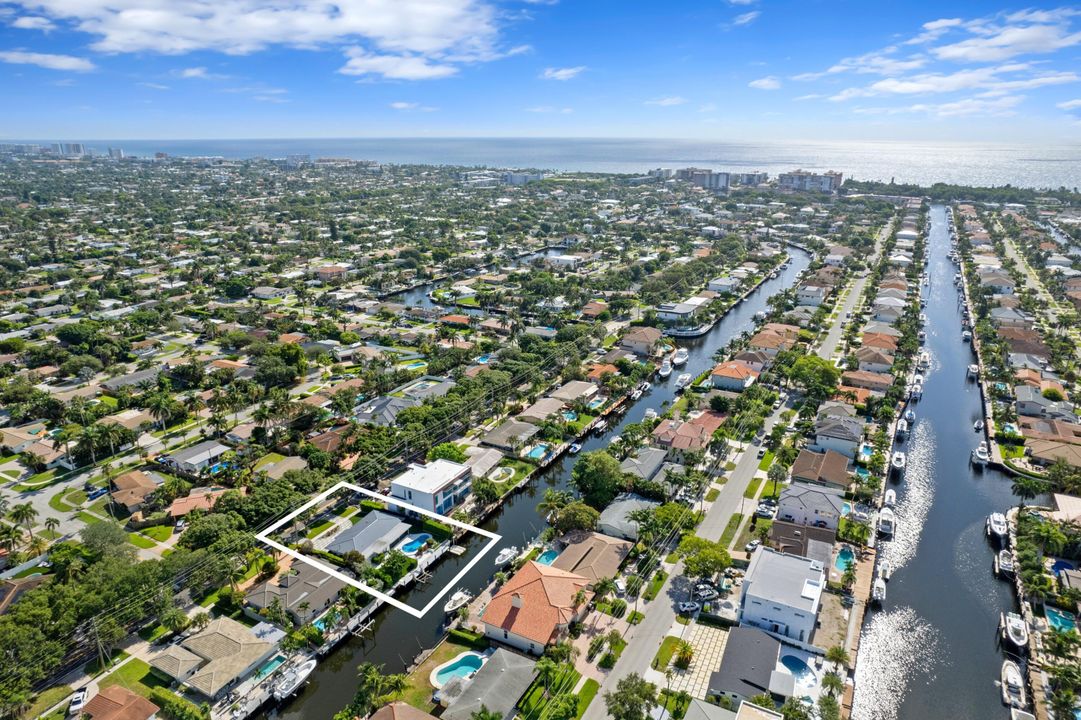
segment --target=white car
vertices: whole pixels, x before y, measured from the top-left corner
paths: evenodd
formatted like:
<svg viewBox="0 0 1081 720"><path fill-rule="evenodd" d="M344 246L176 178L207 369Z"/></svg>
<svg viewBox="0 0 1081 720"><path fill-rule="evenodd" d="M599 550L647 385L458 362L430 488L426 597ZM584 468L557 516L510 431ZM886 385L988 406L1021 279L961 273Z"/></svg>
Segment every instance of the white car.
<svg viewBox="0 0 1081 720"><path fill-rule="evenodd" d="M716 589L710 587L705 588L697 588L694 593L694 597L699 600L706 601L717 598L719 594Z"/></svg>
<svg viewBox="0 0 1081 720"><path fill-rule="evenodd" d="M68 709L68 716L78 716L81 712L86 704L88 699L88 690L85 686L75 691L69 704Z"/></svg>
<svg viewBox="0 0 1081 720"><path fill-rule="evenodd" d="M761 541L757 539L754 539L745 545L745 551L749 553L754 551L756 549L761 545Z"/></svg>
<svg viewBox="0 0 1081 720"><path fill-rule="evenodd" d="M700 609L700 604L696 602L682 602L678 604L678 609L680 613L690 614L695 612Z"/></svg>

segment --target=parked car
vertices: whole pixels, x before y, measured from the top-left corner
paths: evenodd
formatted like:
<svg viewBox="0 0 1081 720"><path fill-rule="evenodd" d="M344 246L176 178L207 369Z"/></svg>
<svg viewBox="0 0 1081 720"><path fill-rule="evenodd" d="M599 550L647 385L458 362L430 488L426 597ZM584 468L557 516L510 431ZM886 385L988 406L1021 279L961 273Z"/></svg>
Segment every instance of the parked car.
<svg viewBox="0 0 1081 720"><path fill-rule="evenodd" d="M765 455L767 451L767 449L763 447L758 449L757 454L757 458L760 459L764 458Z"/></svg>
<svg viewBox="0 0 1081 720"><path fill-rule="evenodd" d="M756 549L761 545L761 541L757 539L753 539L745 545L745 551L749 553L754 551Z"/></svg>
<svg viewBox="0 0 1081 720"><path fill-rule="evenodd" d="M774 516L774 512L773 508L766 506L759 506L755 512L755 516L761 518L768 519L772 519Z"/></svg>
<svg viewBox="0 0 1081 720"><path fill-rule="evenodd" d="M700 609L700 604L696 602L688 602L679 602L678 609L680 613L690 614L696 612Z"/></svg>
<svg viewBox="0 0 1081 720"><path fill-rule="evenodd" d="M79 716L88 700L88 688L84 686L75 691L69 704L68 711L68 716Z"/></svg>
<svg viewBox="0 0 1081 720"><path fill-rule="evenodd" d="M702 601L707 601L719 597L717 590L711 587L705 588L696 588L694 595L695 599Z"/></svg>

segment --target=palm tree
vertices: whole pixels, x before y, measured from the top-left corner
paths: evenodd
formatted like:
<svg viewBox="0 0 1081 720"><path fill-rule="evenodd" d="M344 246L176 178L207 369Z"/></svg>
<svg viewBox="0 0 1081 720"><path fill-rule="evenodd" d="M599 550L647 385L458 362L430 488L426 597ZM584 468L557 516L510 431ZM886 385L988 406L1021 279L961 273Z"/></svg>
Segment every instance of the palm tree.
<svg viewBox="0 0 1081 720"><path fill-rule="evenodd" d="M169 393L165 392L156 392L147 397L145 401L147 409L150 413L160 424L161 431L164 431L166 427L166 421L174 414L175 408L175 402Z"/></svg>
<svg viewBox="0 0 1081 720"><path fill-rule="evenodd" d="M552 513L557 512L573 501L573 497L570 492L557 490L549 487L545 492L544 499L537 506L538 513L545 517L549 517Z"/></svg>
<svg viewBox="0 0 1081 720"><path fill-rule="evenodd" d="M23 535L21 531L14 525L10 525L5 523L0 523L0 545L10 552L14 551L16 546L22 541Z"/></svg>
<svg viewBox="0 0 1081 720"><path fill-rule="evenodd" d="M53 517L48 517L44 522L45 528L49 531L55 533L60 524L59 518Z"/></svg>
<svg viewBox="0 0 1081 720"><path fill-rule="evenodd" d="M77 437L76 448L82 452L90 455L92 465L96 465L96 447L101 437L101 426L94 423L81 428Z"/></svg>
<svg viewBox="0 0 1081 720"><path fill-rule="evenodd" d="M62 445L69 465L74 467L74 463L70 449L70 442L78 438L81 432L81 427L75 424L70 424L59 428L53 437L52 442L54 449L59 449Z"/></svg>
<svg viewBox="0 0 1081 720"><path fill-rule="evenodd" d="M833 671L829 671L823 675L821 682L822 686L830 696L835 696L844 689L844 681L839 674Z"/></svg>
<svg viewBox="0 0 1081 720"><path fill-rule="evenodd" d="M31 540L33 540L33 523L38 515L38 511L28 502L14 506L10 512L9 517L17 524L21 524L26 525Z"/></svg>
<svg viewBox="0 0 1081 720"><path fill-rule="evenodd" d="M550 683L559 672L560 668L558 663L548 657L542 657L536 662L535 669L538 677L544 685L544 696L548 695Z"/></svg>
<svg viewBox="0 0 1081 720"><path fill-rule="evenodd" d="M828 649L825 655L827 661L839 666L847 666L850 662L850 657L844 647L840 646L833 646Z"/></svg>
<svg viewBox="0 0 1081 720"><path fill-rule="evenodd" d="M1026 500L1030 500L1046 493L1048 489L1046 481L1041 479L1025 475L1019 475L1014 480L1012 486L1012 492L1021 499L1019 506L1023 511Z"/></svg>

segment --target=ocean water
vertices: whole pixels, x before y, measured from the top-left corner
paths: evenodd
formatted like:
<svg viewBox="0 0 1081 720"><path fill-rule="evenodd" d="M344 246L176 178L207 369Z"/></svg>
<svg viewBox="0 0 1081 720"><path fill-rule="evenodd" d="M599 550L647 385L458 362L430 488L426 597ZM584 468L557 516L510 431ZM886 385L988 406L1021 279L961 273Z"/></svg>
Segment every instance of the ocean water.
<svg viewBox="0 0 1081 720"><path fill-rule="evenodd" d="M772 175L797 168L820 171L837 170L854 179L925 183L943 182L984 186L1011 185L1036 188L1081 187L1081 145L1033 145L978 143L887 142L764 142L748 143L655 139L539 138L392 138L380 139L165 140L120 140L88 142L94 148L122 147L129 154L147 156L159 151L181 156L220 156L229 158L280 157L291 154L371 160L387 163L536 168L548 170L639 174L656 167L698 166L723 171L764 170Z"/></svg>

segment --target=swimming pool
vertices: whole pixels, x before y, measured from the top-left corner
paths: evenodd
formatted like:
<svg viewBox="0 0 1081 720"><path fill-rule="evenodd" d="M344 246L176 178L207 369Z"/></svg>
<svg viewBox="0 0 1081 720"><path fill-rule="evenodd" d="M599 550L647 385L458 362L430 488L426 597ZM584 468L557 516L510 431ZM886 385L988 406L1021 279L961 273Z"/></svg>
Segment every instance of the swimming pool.
<svg viewBox="0 0 1081 720"><path fill-rule="evenodd" d="M1075 565L1071 562L1061 559L1055 559L1051 567L1051 571L1057 578L1063 571L1075 569Z"/></svg>
<svg viewBox="0 0 1081 720"><path fill-rule="evenodd" d="M476 357L474 361L478 364L488 364L491 359L491 354L484 354Z"/></svg>
<svg viewBox="0 0 1081 720"><path fill-rule="evenodd" d="M404 542L400 546L401 551L407 555L414 555L425 545L428 540L432 539L432 535L427 533L422 533L414 535L408 536Z"/></svg>
<svg viewBox="0 0 1081 720"><path fill-rule="evenodd" d="M1072 631L1076 629L1076 620L1074 614L1052 607L1046 607L1045 614L1049 625L1057 631L1066 632Z"/></svg>
<svg viewBox="0 0 1081 720"><path fill-rule="evenodd" d="M870 459L874 454L874 449L871 445L867 444L862 444L859 450L859 454L860 458L866 461Z"/></svg>
<svg viewBox="0 0 1081 720"><path fill-rule="evenodd" d="M429 679L431 684L437 688L441 688L448 682L454 678L467 678L477 672L484 664L486 658L475 652L470 651L461 654L433 670Z"/></svg>
<svg viewBox="0 0 1081 720"><path fill-rule="evenodd" d="M546 443L540 443L535 446L527 453L527 457L536 460L541 460L547 455L549 447Z"/></svg>
<svg viewBox="0 0 1081 720"><path fill-rule="evenodd" d="M852 510L852 506L850 502L846 501L842 503L841 516L844 517L848 516Z"/></svg>
<svg viewBox="0 0 1081 720"><path fill-rule="evenodd" d="M818 679L816 674L806 661L795 655L785 655L780 658L780 663L786 670L792 674L795 680L795 695L799 697L808 696L813 698L816 694Z"/></svg>
<svg viewBox="0 0 1081 720"><path fill-rule="evenodd" d="M280 654L265 663L256 673L256 679L261 680L267 677L281 666L285 662L286 658Z"/></svg>
<svg viewBox="0 0 1081 720"><path fill-rule="evenodd" d="M415 360L404 365L404 369L409 370L416 370L421 369L427 367L428 363L422 360Z"/></svg>
<svg viewBox="0 0 1081 720"><path fill-rule="evenodd" d="M545 565L551 565L558 556L559 552L553 549L548 549L536 558L536 562Z"/></svg>
<svg viewBox="0 0 1081 720"><path fill-rule="evenodd" d="M607 398L599 397L595 398L589 402L587 407L592 410L595 410L601 407L607 402Z"/></svg>
<svg viewBox="0 0 1081 720"><path fill-rule="evenodd" d="M843 573L847 569L848 565L854 563L856 560L855 554L851 548L846 546L839 551L834 564L835 569Z"/></svg>
<svg viewBox="0 0 1081 720"><path fill-rule="evenodd" d="M1005 423L1003 426L1003 432L1007 434L1016 435L1021 435L1017 425L1013 423Z"/></svg>
<svg viewBox="0 0 1081 720"><path fill-rule="evenodd" d="M575 411L571 410L567 410L562 412L562 416L566 422L573 422L578 419L578 415Z"/></svg>

